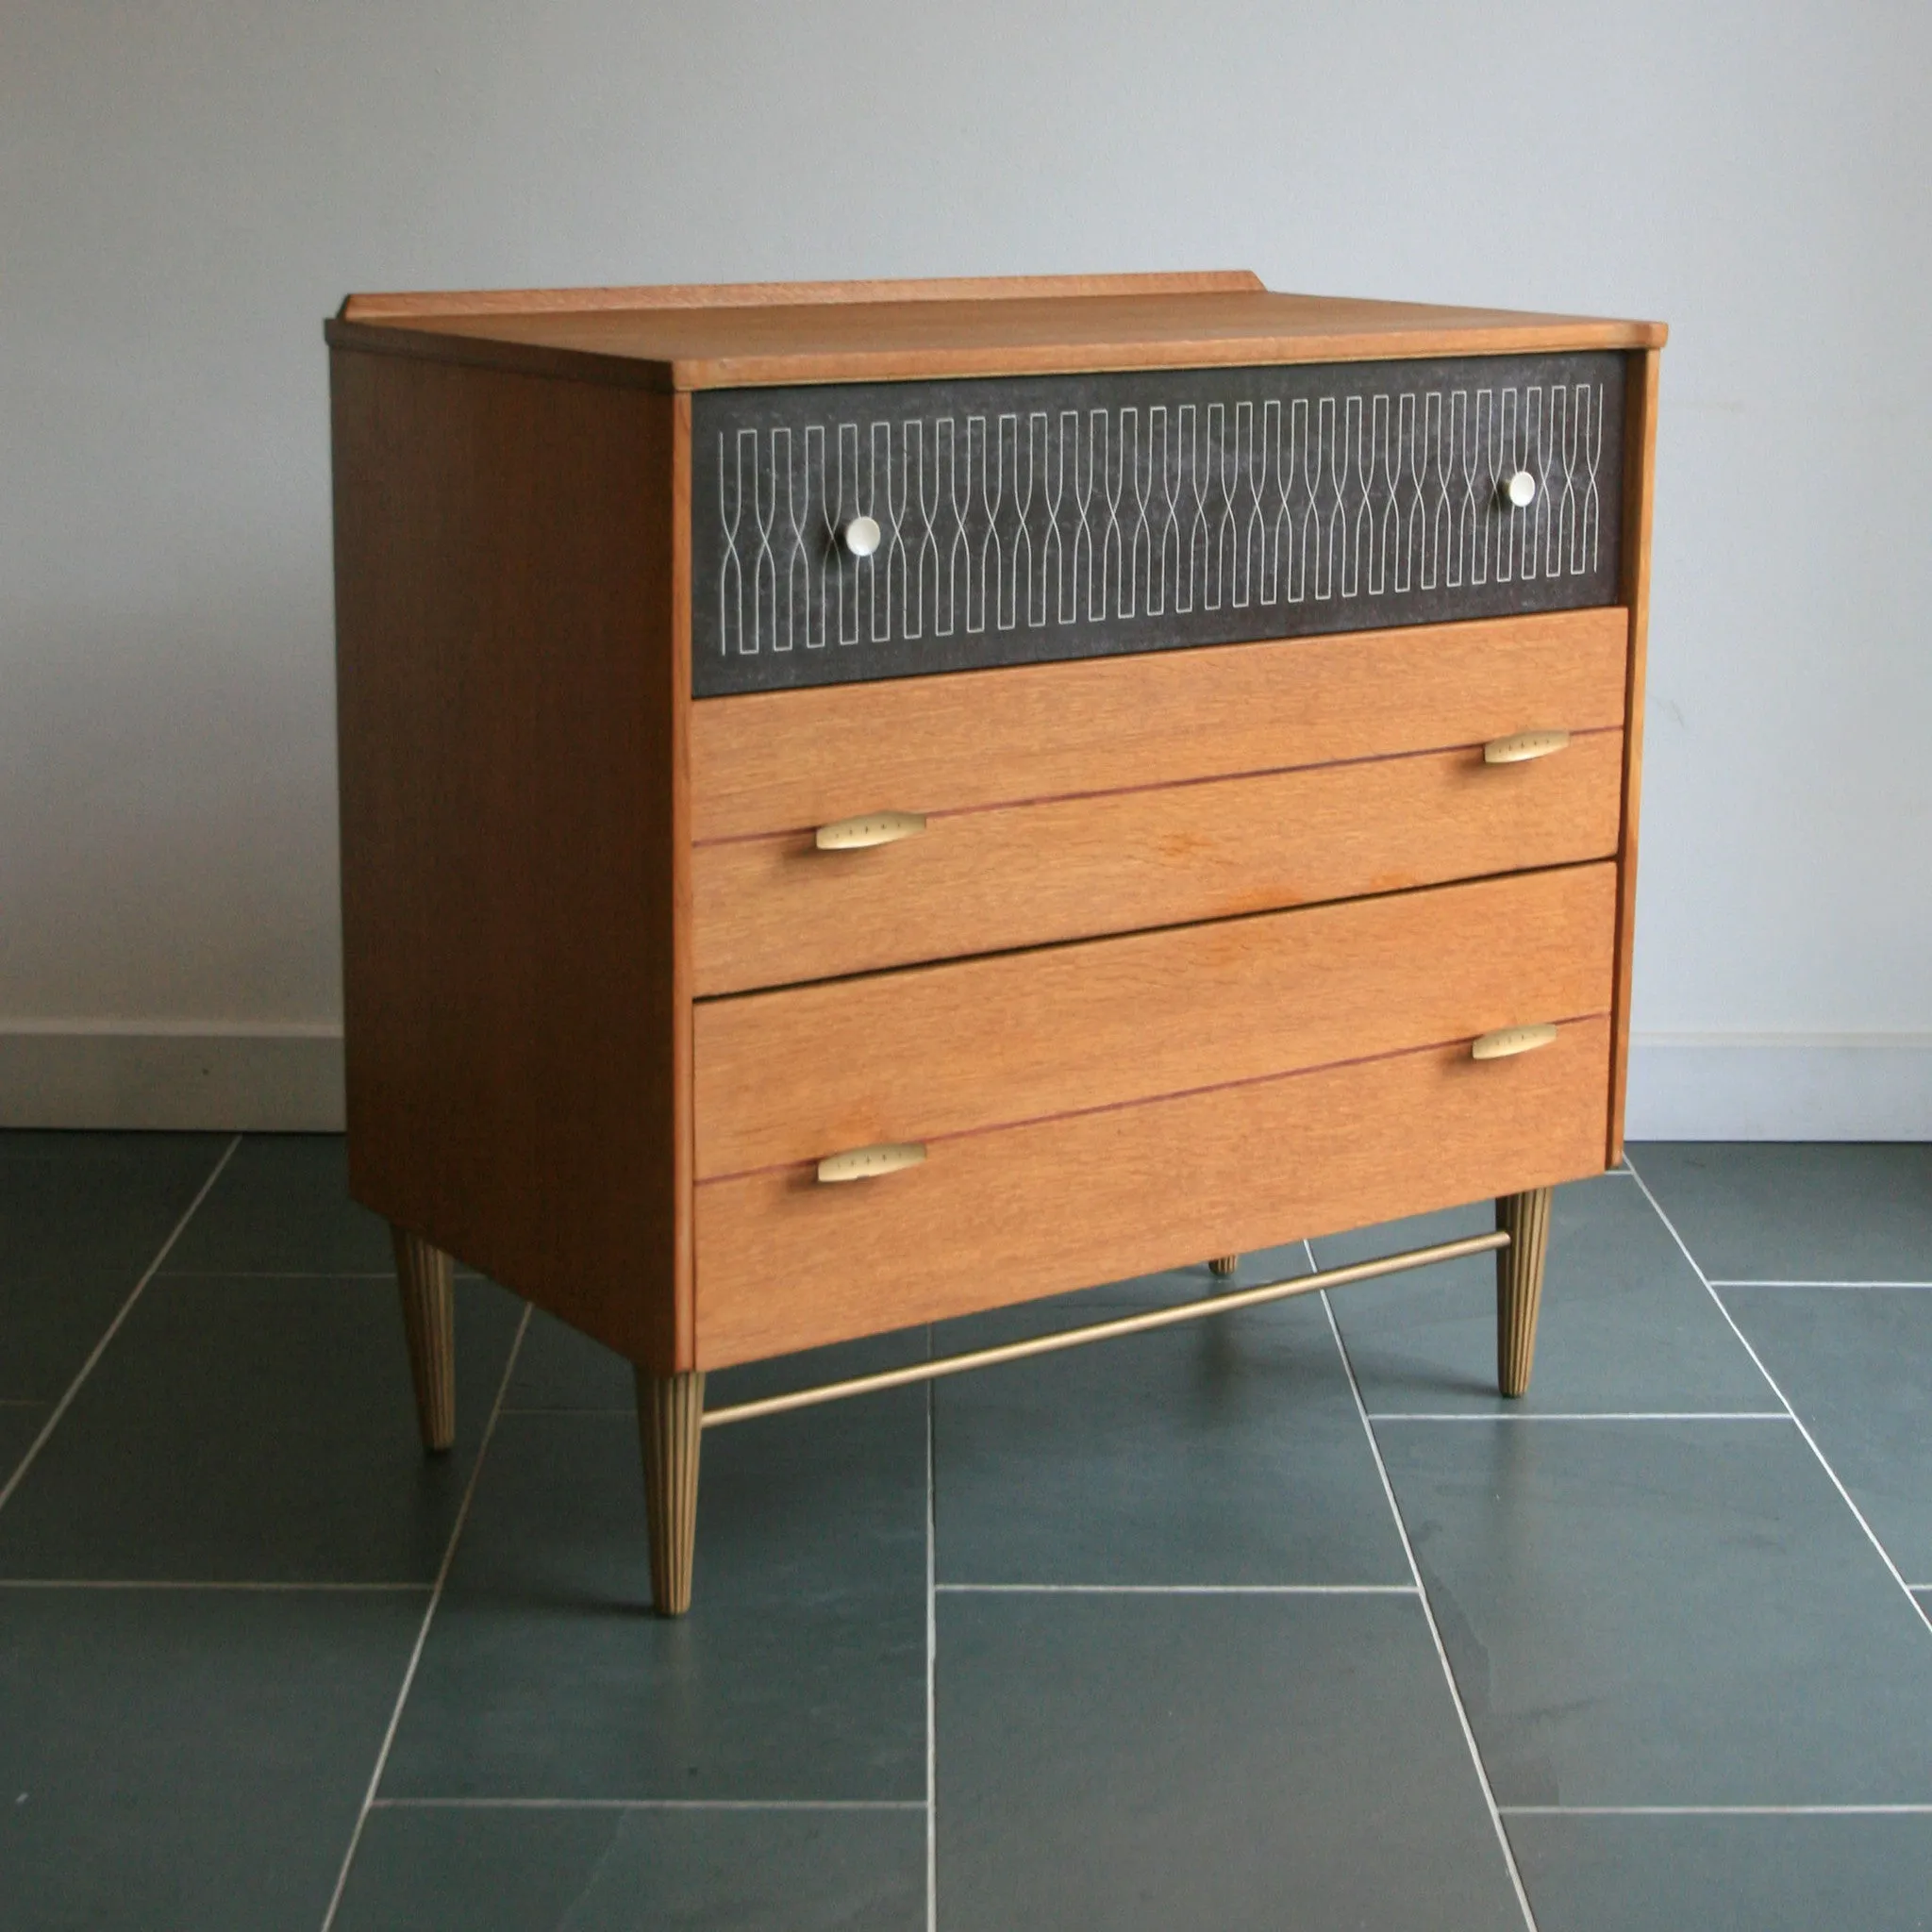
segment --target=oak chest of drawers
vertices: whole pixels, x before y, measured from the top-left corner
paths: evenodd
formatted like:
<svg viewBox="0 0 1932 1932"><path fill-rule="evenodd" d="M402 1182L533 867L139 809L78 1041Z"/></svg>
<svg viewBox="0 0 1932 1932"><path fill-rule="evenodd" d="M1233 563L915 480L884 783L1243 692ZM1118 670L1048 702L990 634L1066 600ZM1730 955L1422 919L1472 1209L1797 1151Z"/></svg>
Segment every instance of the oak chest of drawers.
<svg viewBox="0 0 1932 1932"><path fill-rule="evenodd" d="M1551 1187L1619 1158L1632 932L1651 469L1660 325L1287 297L1235 275L352 298L332 324L346 1033L352 1189L392 1224L425 1442L451 1437L451 1257L481 1268L637 1364L658 1608L689 1604L699 1442L707 1370L1137 1274L1493 1195L1498 1278L1499 1378L1519 1393L1529 1374Z"/></svg>

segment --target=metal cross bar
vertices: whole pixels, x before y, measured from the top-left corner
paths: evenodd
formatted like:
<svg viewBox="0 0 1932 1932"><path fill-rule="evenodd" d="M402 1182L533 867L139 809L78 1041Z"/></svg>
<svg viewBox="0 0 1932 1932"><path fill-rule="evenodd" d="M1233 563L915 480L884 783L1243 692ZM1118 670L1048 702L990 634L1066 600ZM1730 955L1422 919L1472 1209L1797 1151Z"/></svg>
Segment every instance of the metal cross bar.
<svg viewBox="0 0 1932 1932"><path fill-rule="evenodd" d="M1500 1230L1212 1296L1197 1302L1149 1310L1038 1337L966 1352L706 1410L702 1425L714 1427L1039 1356L1101 1341L1152 1330L1508 1247L1511 1236Z"/></svg>

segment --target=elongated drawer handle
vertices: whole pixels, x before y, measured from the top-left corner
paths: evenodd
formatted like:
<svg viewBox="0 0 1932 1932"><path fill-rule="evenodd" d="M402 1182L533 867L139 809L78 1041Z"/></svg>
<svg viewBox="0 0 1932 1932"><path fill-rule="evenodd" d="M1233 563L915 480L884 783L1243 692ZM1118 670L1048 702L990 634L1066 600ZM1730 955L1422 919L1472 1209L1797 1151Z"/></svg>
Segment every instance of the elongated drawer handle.
<svg viewBox="0 0 1932 1932"><path fill-rule="evenodd" d="M1503 1028L1487 1033L1474 1040L1471 1050L1472 1058L1477 1060L1504 1058L1547 1046L1557 1039L1559 1029L1552 1023Z"/></svg>
<svg viewBox="0 0 1932 1932"><path fill-rule="evenodd" d="M924 1143L879 1143L827 1156L817 1163L817 1179L822 1183L840 1183L869 1179L919 1165L927 1158Z"/></svg>
<svg viewBox="0 0 1932 1932"><path fill-rule="evenodd" d="M921 814L896 811L878 811L838 821L816 828L815 844L821 850L853 850L887 844L921 834L926 829L926 818Z"/></svg>
<svg viewBox="0 0 1932 1932"><path fill-rule="evenodd" d="M1565 749L1571 741L1570 733L1562 730L1539 730L1523 732L1491 741L1484 745L1484 760L1490 764L1503 764L1526 761L1548 756Z"/></svg>

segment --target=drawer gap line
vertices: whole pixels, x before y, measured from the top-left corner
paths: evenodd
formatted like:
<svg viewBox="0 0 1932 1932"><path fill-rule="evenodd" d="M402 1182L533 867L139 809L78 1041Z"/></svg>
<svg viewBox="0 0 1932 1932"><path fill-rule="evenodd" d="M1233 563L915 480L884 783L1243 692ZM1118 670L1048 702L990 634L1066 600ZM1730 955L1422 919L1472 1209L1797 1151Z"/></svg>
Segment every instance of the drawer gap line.
<svg viewBox="0 0 1932 1932"><path fill-rule="evenodd" d="M940 1378L1139 1333L1145 1332L1507 1248L1511 1236L1500 1230L1205 1298L1197 1302L1133 1314L1052 1333L707 1410L701 1425L710 1428Z"/></svg>

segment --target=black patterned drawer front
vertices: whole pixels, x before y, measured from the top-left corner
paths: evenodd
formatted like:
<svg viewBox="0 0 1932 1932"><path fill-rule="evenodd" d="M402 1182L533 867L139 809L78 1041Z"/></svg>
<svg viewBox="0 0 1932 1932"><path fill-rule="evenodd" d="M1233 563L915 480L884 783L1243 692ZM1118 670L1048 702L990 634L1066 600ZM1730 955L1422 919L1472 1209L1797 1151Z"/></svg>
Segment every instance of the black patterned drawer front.
<svg viewBox="0 0 1932 1932"><path fill-rule="evenodd" d="M710 391L693 396L693 687L696 696L1611 603L1618 597L1624 358L1591 354ZM859 515L881 526L874 554L850 556L840 533ZM1503 486L1524 469L1538 485L1528 507L1511 506Z"/></svg>

